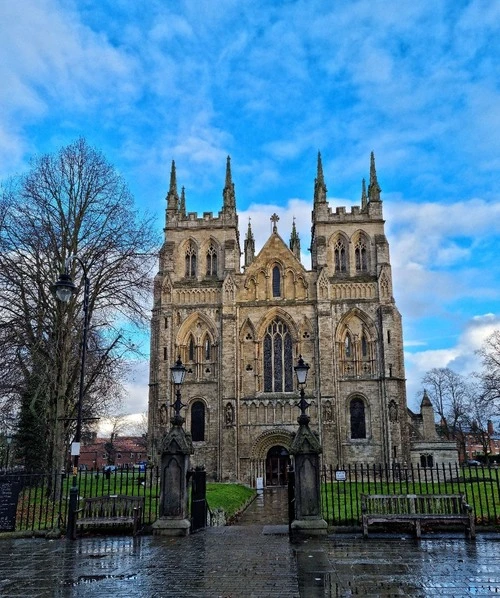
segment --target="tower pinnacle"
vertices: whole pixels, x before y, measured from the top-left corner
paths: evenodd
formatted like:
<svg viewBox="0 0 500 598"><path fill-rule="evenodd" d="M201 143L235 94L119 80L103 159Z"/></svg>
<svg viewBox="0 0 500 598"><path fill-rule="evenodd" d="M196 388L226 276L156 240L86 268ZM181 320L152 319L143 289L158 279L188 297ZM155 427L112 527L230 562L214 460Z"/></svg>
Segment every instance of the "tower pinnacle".
<svg viewBox="0 0 500 598"><path fill-rule="evenodd" d="M370 202L381 202L380 197L381 189L378 183L376 171L375 164L374 152L372 150L370 161L370 180L368 188L368 198Z"/></svg>
<svg viewBox="0 0 500 598"><path fill-rule="evenodd" d="M297 259L300 261L300 239L298 234L296 230L295 221L295 217L293 217L292 231L291 233L289 245L290 249Z"/></svg>
<svg viewBox="0 0 500 598"><path fill-rule="evenodd" d="M365 178L363 178L362 181L362 185L361 204L361 208L363 211L366 210L367 206L367 198L366 185Z"/></svg>
<svg viewBox="0 0 500 598"><path fill-rule="evenodd" d="M255 255L255 243L253 233L251 227L251 219L249 218L247 234L244 243L245 268L253 262Z"/></svg>
<svg viewBox="0 0 500 598"><path fill-rule="evenodd" d="M314 197L314 203L326 203L326 198L327 190L324 179L322 163L321 157L321 153L319 151L318 153L317 172L317 176L315 180Z"/></svg>
<svg viewBox="0 0 500 598"><path fill-rule="evenodd" d="M230 160L230 156L227 157L226 169L225 186L223 192L223 211L235 211L236 206L235 199L235 195L234 184L232 181L231 167Z"/></svg>
<svg viewBox="0 0 500 598"><path fill-rule="evenodd" d="M166 198L167 202L167 211L177 211L179 203L179 198L177 190L176 171L175 162L173 159L172 162L170 177L170 185L168 193Z"/></svg>

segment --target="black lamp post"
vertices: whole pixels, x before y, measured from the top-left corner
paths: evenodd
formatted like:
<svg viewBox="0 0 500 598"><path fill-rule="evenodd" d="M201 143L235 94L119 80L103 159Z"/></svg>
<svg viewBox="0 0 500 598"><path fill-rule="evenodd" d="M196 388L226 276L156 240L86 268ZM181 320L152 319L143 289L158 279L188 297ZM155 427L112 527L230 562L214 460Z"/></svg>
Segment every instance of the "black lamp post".
<svg viewBox="0 0 500 598"><path fill-rule="evenodd" d="M305 363L301 355L299 356L298 364L294 368L297 380L300 387L300 400L297 406L301 409L301 414L298 419L299 424L305 423L304 424L308 423L310 419L308 415L306 414L306 410L310 405L305 398L305 394L304 387L306 383L307 379L308 372L310 368L309 364Z"/></svg>
<svg viewBox="0 0 500 598"><path fill-rule="evenodd" d="M68 515L68 536L71 540L76 538L76 522L75 513L77 508L78 494L77 478L80 449L82 426L82 407L84 395L84 387L85 367L87 348L87 340L89 321L89 297L90 281L85 263L77 256L73 256L67 259L65 266L65 270L60 276L57 282L51 285L51 291L58 300L65 303L69 302L72 296L76 294L77 288L68 272L71 261L77 260L83 270L84 280L83 313L84 317L83 322L82 347L81 352L80 375L79 393L77 405L76 430L73 442L71 448L71 455L73 459L73 475L72 486L70 490L70 497Z"/></svg>
<svg viewBox="0 0 500 598"><path fill-rule="evenodd" d="M185 406L181 400L181 392L180 388L185 379L186 369L181 360L180 356L179 356L175 365L171 367L171 378L175 387L176 397L175 402L171 405L174 409L174 416L170 422L174 425L181 425L184 423L184 419L180 414L181 409Z"/></svg>

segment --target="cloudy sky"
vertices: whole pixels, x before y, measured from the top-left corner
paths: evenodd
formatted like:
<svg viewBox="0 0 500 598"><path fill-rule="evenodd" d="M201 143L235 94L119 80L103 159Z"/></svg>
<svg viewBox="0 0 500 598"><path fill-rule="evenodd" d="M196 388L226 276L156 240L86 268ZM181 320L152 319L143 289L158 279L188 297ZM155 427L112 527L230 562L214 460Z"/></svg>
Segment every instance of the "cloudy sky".
<svg viewBox="0 0 500 598"><path fill-rule="evenodd" d="M331 207L359 205L362 178L368 175L370 150L375 152L393 268L395 299L403 316L409 407L416 408L420 401L422 375L432 367L450 367L463 374L479 367L474 353L487 334L500 326L499 262L500 218L499 183L500 157L499 59L500 55L500 2L493 0L251 0L147 0L5 0L0 3L0 179L25 170L32 156L53 151L83 135L104 153L126 178L140 208L157 214L159 232L162 228L171 159L176 159L178 184L186 187L187 211L218 211L221 207L226 155L231 155L242 236L250 215L259 250L270 232L269 216L275 211L280 215L279 232L287 240L295 216L304 254L303 262L309 265L310 218L317 151L321 151ZM147 367L137 364L124 411L143 412L147 405Z"/></svg>

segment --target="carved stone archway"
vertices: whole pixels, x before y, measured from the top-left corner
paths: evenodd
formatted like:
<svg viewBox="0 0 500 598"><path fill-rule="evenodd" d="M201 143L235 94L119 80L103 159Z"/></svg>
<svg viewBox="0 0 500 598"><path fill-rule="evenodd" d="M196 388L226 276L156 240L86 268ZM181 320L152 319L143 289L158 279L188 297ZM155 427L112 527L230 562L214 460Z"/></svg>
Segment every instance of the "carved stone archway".
<svg viewBox="0 0 500 598"><path fill-rule="evenodd" d="M292 432L283 429L275 428L264 433L259 436L254 443L251 450L250 465L250 476L251 484L255 487L257 478L262 478L265 486L267 485L266 476L266 460L271 449L278 446L282 447L289 452L294 436Z"/></svg>

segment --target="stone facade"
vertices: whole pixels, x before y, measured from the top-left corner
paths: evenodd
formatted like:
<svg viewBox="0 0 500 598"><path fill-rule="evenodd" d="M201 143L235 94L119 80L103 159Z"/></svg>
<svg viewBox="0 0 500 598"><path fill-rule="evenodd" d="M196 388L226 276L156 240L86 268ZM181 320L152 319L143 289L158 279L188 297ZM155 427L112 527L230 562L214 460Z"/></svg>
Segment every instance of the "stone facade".
<svg viewBox="0 0 500 598"><path fill-rule="evenodd" d="M229 157L220 213L187 213L184 187L178 195L175 163L172 167L166 210L165 241L159 254L159 271L155 279L152 321L149 414L149 452L154 463L158 461L161 440L167 429L174 396L169 372L179 355L188 370L182 389L187 429L192 432L194 451L192 464L205 466L209 479L238 480L253 485L261 477L267 485L284 483L290 448L297 428L298 394L293 368L301 354L310 367L306 390L312 429L320 438L323 463L330 464L410 462L410 445L404 369L402 321L393 297L389 247L385 234L379 185L372 153L368 190L362 182L360 204L347 211L344 207L330 208L319 154L312 212L311 270L306 270L300 261L300 240L294 225L287 244L278 231L278 215L272 215L273 232L257 255L250 222L241 252L235 193Z"/></svg>

